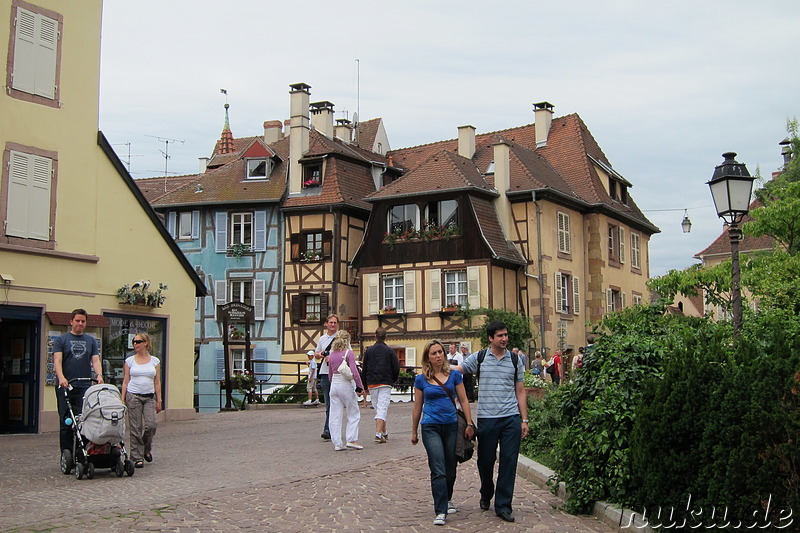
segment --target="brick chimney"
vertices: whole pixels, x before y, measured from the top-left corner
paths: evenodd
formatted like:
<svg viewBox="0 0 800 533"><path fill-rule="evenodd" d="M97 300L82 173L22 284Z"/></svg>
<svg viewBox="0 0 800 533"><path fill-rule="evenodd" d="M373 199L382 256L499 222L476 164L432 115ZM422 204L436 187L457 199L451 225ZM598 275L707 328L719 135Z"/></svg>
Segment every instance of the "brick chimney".
<svg viewBox="0 0 800 533"><path fill-rule="evenodd" d="M535 125L535 135L537 148L542 147L547 145L547 140L551 126L554 106L548 102L544 102L534 103Z"/></svg>
<svg viewBox="0 0 800 533"><path fill-rule="evenodd" d="M336 119L335 134L336 137L346 143L352 142L353 128L352 122L347 119L342 118L340 119Z"/></svg>
<svg viewBox="0 0 800 533"><path fill-rule="evenodd" d="M310 93L310 86L304 83L290 84L290 125L289 190L289 194L299 194L302 190L303 170L300 160L309 148L309 118L308 114Z"/></svg>
<svg viewBox="0 0 800 533"><path fill-rule="evenodd" d="M329 138L333 138L334 134L333 120L334 112L334 104L328 101L310 103L311 113L311 121L312 127L324 135Z"/></svg>
<svg viewBox="0 0 800 533"><path fill-rule="evenodd" d="M281 121L277 120L273 120L271 121L266 121L263 123L264 131L264 143L269 144L274 143L283 137L283 133L282 129L283 125Z"/></svg>
<svg viewBox="0 0 800 533"><path fill-rule="evenodd" d="M506 239L513 239L513 218L511 206L507 193L510 187L510 146L506 141L502 140L493 145L494 155L494 186L500 196L495 199L495 205L498 216L505 235Z"/></svg>
<svg viewBox="0 0 800 533"><path fill-rule="evenodd" d="M475 134L476 128L470 125L467 125L458 127L458 155L459 155L468 159L472 159L476 150L476 138Z"/></svg>

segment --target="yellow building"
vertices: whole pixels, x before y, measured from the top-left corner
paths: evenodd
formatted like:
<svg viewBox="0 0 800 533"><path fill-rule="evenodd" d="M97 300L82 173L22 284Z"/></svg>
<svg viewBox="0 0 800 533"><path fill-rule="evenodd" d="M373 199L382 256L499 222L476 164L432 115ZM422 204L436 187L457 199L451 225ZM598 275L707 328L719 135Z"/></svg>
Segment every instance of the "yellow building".
<svg viewBox="0 0 800 533"><path fill-rule="evenodd" d="M640 211L628 192L632 184L615 171L578 115L553 118L553 105L543 102L535 105L535 124L479 135L473 126L460 126L457 138L388 152L390 166L402 169L405 173L366 199L373 205L363 243L352 261L361 278L362 331L365 341L380 324L388 329L387 343L401 353L407 366L419 365L423 344L435 337L448 344L465 342L475 351L474 333L456 311L461 307L504 309L529 316L534 333L533 345L518 347L524 350L543 349L546 353L585 345L589 327L606 313L642 302L647 294L649 236L659 231Z"/></svg>
<svg viewBox="0 0 800 533"><path fill-rule="evenodd" d="M58 429L50 337L69 331L70 310L83 307L90 314L88 332L101 340L105 379L121 384L121 368L133 334L144 330L155 336L154 354L163 359L165 414L167 418L193 417L194 308L197 296L205 295L205 287L170 237L98 129L100 48L102 0L86 0L81 2L0 0L0 57L7 58L5 89L0 97L0 144L3 164L0 174L0 355L0 432L40 432ZM145 294L152 295L148 306L136 301ZM164 302L159 301L157 288L164 284Z"/></svg>

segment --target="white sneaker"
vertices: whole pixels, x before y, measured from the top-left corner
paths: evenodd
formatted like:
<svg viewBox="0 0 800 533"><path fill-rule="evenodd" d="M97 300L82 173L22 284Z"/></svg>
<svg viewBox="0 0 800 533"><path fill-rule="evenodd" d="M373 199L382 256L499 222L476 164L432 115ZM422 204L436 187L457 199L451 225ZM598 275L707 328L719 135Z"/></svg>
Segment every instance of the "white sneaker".
<svg viewBox="0 0 800 533"><path fill-rule="evenodd" d="M447 514L453 514L457 512L458 510L456 506L450 501L448 503Z"/></svg>
<svg viewBox="0 0 800 533"><path fill-rule="evenodd" d="M349 441L345 446L352 449L361 450L363 449L363 446L356 443L350 442Z"/></svg>
<svg viewBox="0 0 800 533"><path fill-rule="evenodd" d="M346 450L346 447L344 446L335 446L334 449L336 451L341 451Z"/></svg>
<svg viewBox="0 0 800 533"><path fill-rule="evenodd" d="M318 399L316 400L315 400L312 402L314 406L315 405L319 405L319 403L320 403Z"/></svg>
<svg viewBox="0 0 800 533"><path fill-rule="evenodd" d="M436 515L436 516L433 522L434 525L445 525L446 523L446 519L447 515L443 513Z"/></svg>
<svg viewBox="0 0 800 533"><path fill-rule="evenodd" d="M303 405L312 405L312 401L310 400L308 400L304 402L303 401Z"/></svg>

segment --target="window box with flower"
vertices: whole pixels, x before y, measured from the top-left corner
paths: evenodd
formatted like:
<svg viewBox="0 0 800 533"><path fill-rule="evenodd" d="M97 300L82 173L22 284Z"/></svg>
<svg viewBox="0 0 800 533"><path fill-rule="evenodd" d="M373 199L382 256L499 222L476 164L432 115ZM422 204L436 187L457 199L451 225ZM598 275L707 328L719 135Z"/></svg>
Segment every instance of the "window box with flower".
<svg viewBox="0 0 800 533"><path fill-rule="evenodd" d="M385 314L383 315L393 314L397 314L398 312L396 307L388 305L389 306L385 306L379 310L379 314Z"/></svg>
<svg viewBox="0 0 800 533"><path fill-rule="evenodd" d="M322 249L312 249L304 251L301 255L301 259L305 262L320 261L324 259L324 255Z"/></svg>
<svg viewBox="0 0 800 533"><path fill-rule="evenodd" d="M119 302L126 304L147 306L157 308L162 306L167 297L162 292L167 290L167 286L159 282L159 288L155 291L148 291L146 287L150 284L148 283L138 282L132 286L125 284L117 290L117 297Z"/></svg>
<svg viewBox="0 0 800 533"><path fill-rule="evenodd" d="M441 226L428 223L419 230L413 228L406 230L397 229L386 233L383 238L382 242L389 245L391 251L397 242L412 242L421 240L427 242L442 239L448 240L461 235L460 228L453 223L446 226Z"/></svg>
<svg viewBox="0 0 800 533"><path fill-rule="evenodd" d="M462 309L462 305L456 302L451 302L442 307L441 312L449 313L453 313L461 310Z"/></svg>

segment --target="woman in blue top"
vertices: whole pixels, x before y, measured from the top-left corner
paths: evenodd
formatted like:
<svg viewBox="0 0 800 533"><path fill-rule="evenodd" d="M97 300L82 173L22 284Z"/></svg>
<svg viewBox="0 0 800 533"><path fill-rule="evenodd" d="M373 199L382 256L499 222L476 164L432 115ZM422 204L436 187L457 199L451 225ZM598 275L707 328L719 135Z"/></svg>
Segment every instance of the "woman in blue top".
<svg viewBox="0 0 800 533"><path fill-rule="evenodd" d="M472 421L470 408L460 372L451 368L446 358L443 344L437 340L432 340L425 346L422 356L422 374L417 375L415 381L415 401L412 418L412 445L418 444L418 429L421 417L422 433L422 440L428 456L435 513L434 525L445 525L447 514L455 513L458 509L451 503L456 475L457 462L455 453L458 425L455 405L450 396L456 396L468 421ZM470 422L465 435L471 439L474 435L474 425Z"/></svg>

